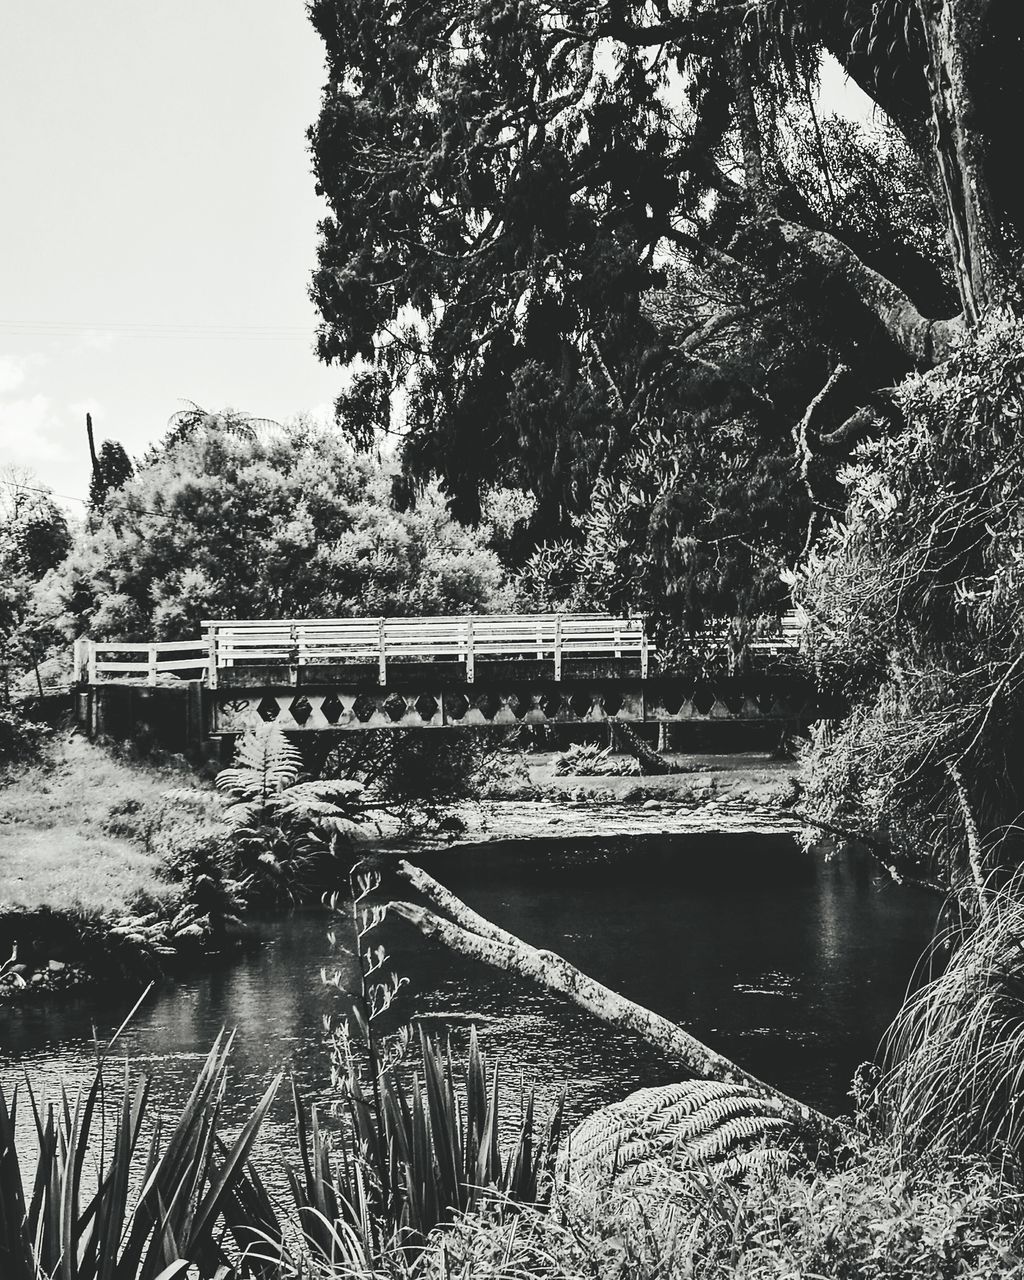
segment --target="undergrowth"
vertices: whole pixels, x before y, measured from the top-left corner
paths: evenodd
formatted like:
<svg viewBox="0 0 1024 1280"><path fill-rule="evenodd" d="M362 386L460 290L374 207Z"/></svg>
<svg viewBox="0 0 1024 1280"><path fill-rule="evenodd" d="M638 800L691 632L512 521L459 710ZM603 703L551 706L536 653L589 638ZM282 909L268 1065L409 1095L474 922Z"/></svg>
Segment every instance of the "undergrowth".
<svg viewBox="0 0 1024 1280"><path fill-rule="evenodd" d="M1024 1267L1016 1242L1017 1203L984 1165L964 1163L907 1170L887 1146L869 1148L843 1170L806 1176L781 1173L740 1184L683 1173L668 1176L657 1186L639 1190L613 1184L592 1192L563 1185L549 1212L525 1211L504 1222L486 1213L462 1219L443 1236L434 1236L420 1274L493 1280L527 1276L555 1280L649 1280L791 1280L796 1277L866 1280L934 1280L944 1278L1020 1277Z"/></svg>

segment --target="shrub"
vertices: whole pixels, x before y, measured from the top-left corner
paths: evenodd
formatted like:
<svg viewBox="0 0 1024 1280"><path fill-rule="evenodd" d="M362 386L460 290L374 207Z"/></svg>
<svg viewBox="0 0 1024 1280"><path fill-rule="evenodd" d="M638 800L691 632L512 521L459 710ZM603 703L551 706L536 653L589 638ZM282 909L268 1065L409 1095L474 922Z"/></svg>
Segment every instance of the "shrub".
<svg viewBox="0 0 1024 1280"><path fill-rule="evenodd" d="M1024 325L1006 320L989 328L933 372L908 379L896 392L903 430L861 449L847 474L848 506L844 523L834 526L794 584L808 618L806 639L823 688L842 695L853 711L844 722L820 726L815 737L808 804L826 822L859 830L892 849L906 870L961 885L976 877L968 865L972 824L978 829L983 869L1017 864L1023 851L1016 822L1024 807L1024 784L1017 760L1024 717L1024 559L1019 517L1024 501Z"/></svg>
<svg viewBox="0 0 1024 1280"><path fill-rule="evenodd" d="M29 762L39 758L44 746L51 735L51 730L46 725L27 720L11 707L0 707L0 765Z"/></svg>

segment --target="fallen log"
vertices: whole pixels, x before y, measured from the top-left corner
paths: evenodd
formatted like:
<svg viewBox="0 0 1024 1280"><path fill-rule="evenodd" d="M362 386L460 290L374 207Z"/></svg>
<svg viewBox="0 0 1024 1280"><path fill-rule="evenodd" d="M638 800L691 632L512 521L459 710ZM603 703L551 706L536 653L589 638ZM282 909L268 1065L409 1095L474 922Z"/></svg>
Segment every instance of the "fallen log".
<svg viewBox="0 0 1024 1280"><path fill-rule="evenodd" d="M694 1078L746 1086L758 1096L783 1104L786 1119L803 1135L813 1136L831 1146L843 1140L843 1129L839 1122L776 1089L701 1042L677 1024L632 1001L591 978L556 953L531 946L480 916L421 868L400 861L398 873L439 910L393 900L387 909L415 925L425 936L436 939L454 951L494 967L521 976L563 996L611 1026L634 1033Z"/></svg>

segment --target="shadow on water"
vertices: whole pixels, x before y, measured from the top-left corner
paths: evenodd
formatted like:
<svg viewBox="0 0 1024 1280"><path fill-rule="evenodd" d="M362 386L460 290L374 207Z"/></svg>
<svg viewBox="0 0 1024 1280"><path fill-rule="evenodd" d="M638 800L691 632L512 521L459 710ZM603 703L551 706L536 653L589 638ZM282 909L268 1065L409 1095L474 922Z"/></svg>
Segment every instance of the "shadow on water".
<svg viewBox="0 0 1024 1280"><path fill-rule="evenodd" d="M437 853L423 860L428 869L481 913L534 944L557 950L594 977L687 1027L692 1033L786 1091L830 1111L844 1110L853 1069L871 1054L900 1000L934 923L937 901L920 891L892 885L859 860L802 853L786 836L706 835L599 842L552 840ZM308 1092L325 1098L331 1083L322 1021L334 1006L319 977L324 966L351 975L353 960L329 944L326 913L311 909L259 923L267 945L226 967L156 991L124 1036L118 1055L158 1074L158 1097L169 1112L179 1107L213 1038L223 1025L239 1029L226 1120L238 1122L277 1066L293 1068ZM408 925L397 921L384 927L395 970L409 976L404 1010L461 1047L475 1023L485 1052L547 1099L568 1084L570 1120L637 1087L677 1079L676 1070L629 1035L613 1032L565 1002L426 943ZM6 1084L30 1066L34 1083L83 1081L93 1058L93 1029L107 1037L132 1003L123 992L107 991L59 1004L0 1008L0 1078ZM282 1099L269 1138L288 1121Z"/></svg>

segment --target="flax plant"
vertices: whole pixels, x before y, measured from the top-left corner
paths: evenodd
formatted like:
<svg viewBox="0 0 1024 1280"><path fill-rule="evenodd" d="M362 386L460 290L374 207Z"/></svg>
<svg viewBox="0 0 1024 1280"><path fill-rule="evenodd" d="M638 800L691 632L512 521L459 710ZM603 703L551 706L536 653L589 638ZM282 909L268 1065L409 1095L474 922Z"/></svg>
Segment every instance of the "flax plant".
<svg viewBox="0 0 1024 1280"><path fill-rule="evenodd" d="M108 1133L104 1055L100 1057L88 1090L73 1097L62 1087L56 1102L42 1103L28 1083L8 1100L0 1088L0 1274L4 1280L172 1280L187 1275L195 1280L211 1280L228 1275L271 1280L263 1259L246 1260L260 1227L279 1233L266 1195L247 1161L281 1078L274 1079L229 1148L216 1134L232 1037L220 1035L215 1042L176 1123L168 1130L150 1111L150 1081L144 1077L133 1087L125 1072L112 1133ZM34 1161L18 1135L19 1108L29 1106L36 1140Z"/></svg>
<svg viewBox="0 0 1024 1280"><path fill-rule="evenodd" d="M345 1123L337 1159L315 1109L308 1123L296 1096L301 1165L290 1180L308 1246L319 1261L353 1267L403 1251L418 1252L433 1229L487 1204L507 1207L540 1202L553 1165L561 1124L560 1102L544 1129L536 1125L532 1093L522 1095L519 1131L507 1155L501 1152L498 1135L501 1095L498 1069L488 1070L473 1030L464 1072L456 1072L450 1048L442 1048L419 1029L416 1065L408 1063L411 1038L407 1027L385 1032L387 1016L407 980L392 973L386 949L369 943L369 935L383 923L384 911L369 900L380 884L379 873L358 868L353 874L351 908L358 973L357 990L350 994L348 1014L335 1030L336 1079L341 1091ZM325 980L343 990L341 974L325 975Z"/></svg>

